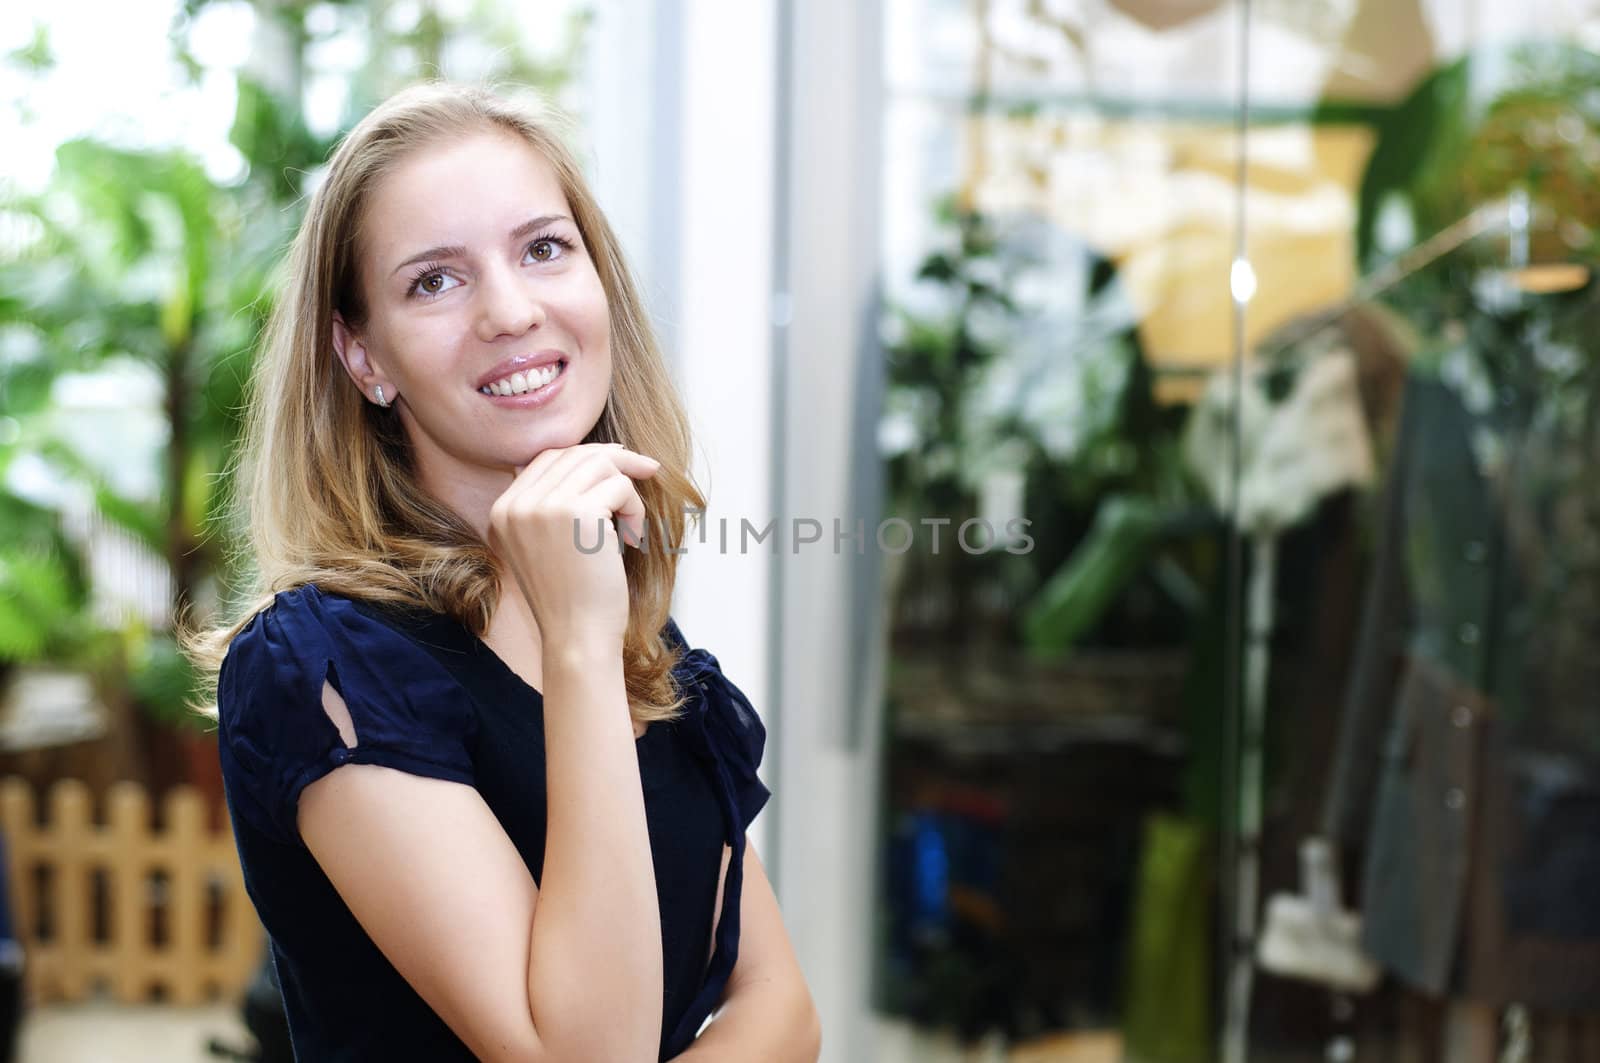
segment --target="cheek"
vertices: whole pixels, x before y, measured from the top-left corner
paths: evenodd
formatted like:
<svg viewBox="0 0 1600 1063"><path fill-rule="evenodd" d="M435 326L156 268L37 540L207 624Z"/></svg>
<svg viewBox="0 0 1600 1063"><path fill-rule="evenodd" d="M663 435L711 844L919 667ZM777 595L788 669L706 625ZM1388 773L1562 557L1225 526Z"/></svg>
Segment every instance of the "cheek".
<svg viewBox="0 0 1600 1063"><path fill-rule="evenodd" d="M585 271L582 281L574 293L573 307L576 312L586 339L590 345L609 339L610 315L606 293L597 273L591 268Z"/></svg>

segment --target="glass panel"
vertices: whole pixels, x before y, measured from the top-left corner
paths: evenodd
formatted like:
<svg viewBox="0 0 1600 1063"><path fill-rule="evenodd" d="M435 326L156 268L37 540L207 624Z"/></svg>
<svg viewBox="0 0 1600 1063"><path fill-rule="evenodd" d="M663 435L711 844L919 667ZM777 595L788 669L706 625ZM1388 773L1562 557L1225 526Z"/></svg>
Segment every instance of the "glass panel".
<svg viewBox="0 0 1600 1063"><path fill-rule="evenodd" d="M914 548L890 560L893 614L877 982L888 1058L938 1059L981 1041L1018 1059L1584 1059L1600 1045L1600 923L1600 722L1586 700L1600 599L1592 477L1600 159L1600 14L1583 4L1323 2L1056 4L903 0L890 4L885 170L888 391L881 433L894 513L907 521ZM990 550L964 549L951 535L970 519L1000 532ZM1240 70L1248 70L1249 114L1240 113Z"/></svg>
<svg viewBox="0 0 1600 1063"><path fill-rule="evenodd" d="M911 549L890 559L892 627L877 1001L901 1058L936 1059L982 1040L1017 1051L1111 1059L1171 1047L1205 1056L1217 1037L1218 952L1214 932L1227 770L1223 651L1229 602L1226 527L1186 467L1185 430L1207 376L1233 358L1235 326L1228 285L1237 242L1237 80L1243 12L1222 3L1062 5L901 1L890 9L885 168L888 388L880 441L889 467L889 510L917 533ZM1209 445L1228 446L1226 421Z"/></svg>
<svg viewBox="0 0 1600 1063"><path fill-rule="evenodd" d="M1600 1044L1600 927L1589 900L1600 887L1600 722L1591 706L1598 591L1593 477L1580 473L1594 454L1600 288L1595 283L1600 62L1591 47L1600 22L1576 5L1479 4L1470 9L1418 4L1365 12L1344 43L1346 72L1395 65L1416 72L1407 80L1331 79L1315 112L1291 123L1317 137L1342 128L1367 140L1345 208L1356 279L1344 294L1308 315L1280 316L1252 306L1259 327L1252 387L1265 412L1243 449L1260 448L1257 492L1247 469L1243 498L1313 501L1275 524L1246 504L1237 514L1268 574L1250 622L1271 633L1259 649L1267 769L1260 867L1264 923L1250 1027L1253 1058L1589 1059ZM1299 259L1256 265L1263 278L1317 270Z"/></svg>

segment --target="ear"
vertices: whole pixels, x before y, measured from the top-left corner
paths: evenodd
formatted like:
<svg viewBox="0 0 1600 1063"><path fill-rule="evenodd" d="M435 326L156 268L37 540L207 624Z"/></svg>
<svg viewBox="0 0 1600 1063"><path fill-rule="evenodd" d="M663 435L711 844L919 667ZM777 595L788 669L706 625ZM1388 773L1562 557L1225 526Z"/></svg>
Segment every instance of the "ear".
<svg viewBox="0 0 1600 1063"><path fill-rule="evenodd" d="M333 317L332 340L334 348L345 370L369 401L375 401L375 390L379 385L383 387L386 402L391 403L398 397L397 389L372 356L361 335L348 326L340 313L336 310Z"/></svg>

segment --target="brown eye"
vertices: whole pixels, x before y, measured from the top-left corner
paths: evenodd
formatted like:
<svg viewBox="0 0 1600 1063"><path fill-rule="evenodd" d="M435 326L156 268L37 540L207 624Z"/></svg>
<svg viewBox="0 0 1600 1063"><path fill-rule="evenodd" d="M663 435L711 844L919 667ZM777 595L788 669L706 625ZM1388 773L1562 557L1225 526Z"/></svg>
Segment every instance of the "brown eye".
<svg viewBox="0 0 1600 1063"><path fill-rule="evenodd" d="M418 298L431 299L451 289L442 286L448 275L442 268L434 264L428 264L416 273L406 292L408 298Z"/></svg>
<svg viewBox="0 0 1600 1063"><path fill-rule="evenodd" d="M547 264L561 259L574 249L575 245L571 240L559 235L546 235L537 238L527 246L527 251L531 253L535 261L542 264Z"/></svg>

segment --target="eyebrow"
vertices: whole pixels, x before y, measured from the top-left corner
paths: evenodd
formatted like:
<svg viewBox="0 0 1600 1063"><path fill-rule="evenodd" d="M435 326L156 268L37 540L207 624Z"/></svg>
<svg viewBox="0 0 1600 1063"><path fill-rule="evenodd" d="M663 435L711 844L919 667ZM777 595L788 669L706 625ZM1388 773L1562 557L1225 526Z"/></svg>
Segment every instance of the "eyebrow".
<svg viewBox="0 0 1600 1063"><path fill-rule="evenodd" d="M391 273L391 276L408 266L417 263L432 260L459 257L465 254L467 249L461 245L442 245L421 251L409 257L397 265ZM528 220L515 227L508 235L507 240L515 240L526 236L557 221L571 220L565 215L559 214L546 214Z"/></svg>

